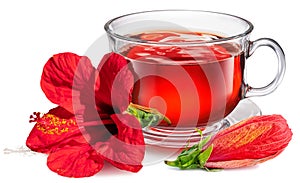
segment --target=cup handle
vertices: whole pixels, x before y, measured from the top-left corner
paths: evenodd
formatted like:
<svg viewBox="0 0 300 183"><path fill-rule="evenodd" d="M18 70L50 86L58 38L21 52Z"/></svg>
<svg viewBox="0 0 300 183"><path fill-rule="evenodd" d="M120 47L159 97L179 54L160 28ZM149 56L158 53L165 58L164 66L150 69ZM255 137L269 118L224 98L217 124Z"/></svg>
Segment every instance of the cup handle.
<svg viewBox="0 0 300 183"><path fill-rule="evenodd" d="M258 48L262 46L266 46L272 48L275 53L277 57L277 61L278 65L277 73L274 79L267 85L263 87L256 88L251 86L246 82L248 81L244 81L245 85L245 93L244 98L255 96L263 96L269 94L275 90L278 86L282 80L286 69L286 65L285 56L283 51L279 44L274 40L269 38L260 38L260 39L250 42L248 54L246 58L250 57L255 51Z"/></svg>

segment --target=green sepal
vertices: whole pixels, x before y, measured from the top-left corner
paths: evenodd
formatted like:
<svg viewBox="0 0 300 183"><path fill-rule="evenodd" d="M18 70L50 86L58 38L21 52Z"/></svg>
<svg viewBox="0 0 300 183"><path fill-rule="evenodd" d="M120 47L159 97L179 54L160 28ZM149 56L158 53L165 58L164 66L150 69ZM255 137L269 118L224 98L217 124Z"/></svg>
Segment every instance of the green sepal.
<svg viewBox="0 0 300 183"><path fill-rule="evenodd" d="M200 153L198 157L199 163L200 168L204 168L206 163L210 156L212 152L213 148L213 144L212 144L207 148L201 153Z"/></svg>
<svg viewBox="0 0 300 183"><path fill-rule="evenodd" d="M198 144L198 149L201 149L202 150L205 145L208 144L208 143L211 139L211 135L210 135L205 138L201 140L200 141Z"/></svg>
<svg viewBox="0 0 300 183"><path fill-rule="evenodd" d="M145 127L155 126L159 124L159 123L163 121L167 122L167 124L171 124L171 122L166 116L162 114L157 110L153 108L150 108L135 104L131 103L130 104L125 112L132 115L136 117L140 123L143 129Z"/></svg>
<svg viewBox="0 0 300 183"><path fill-rule="evenodd" d="M181 169L202 169L208 171L217 171L220 169L210 169L205 166L205 165L209 158L213 150L213 144L209 145L207 148L203 150L204 147L209 143L211 139L211 135L210 135L203 139L202 132L201 130L195 129L199 132L200 136L200 142L196 144L189 148L187 147L182 151L174 161L165 161L165 165L166 164L170 166L177 167Z"/></svg>

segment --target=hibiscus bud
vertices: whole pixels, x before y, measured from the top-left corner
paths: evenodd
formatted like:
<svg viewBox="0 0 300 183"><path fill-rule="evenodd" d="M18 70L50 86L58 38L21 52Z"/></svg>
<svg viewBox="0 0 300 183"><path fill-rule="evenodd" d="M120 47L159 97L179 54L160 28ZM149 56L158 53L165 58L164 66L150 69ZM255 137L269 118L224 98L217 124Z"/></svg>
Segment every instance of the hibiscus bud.
<svg viewBox="0 0 300 183"><path fill-rule="evenodd" d="M290 141L292 137L292 132L287 123L285 119L280 115L267 115L263 116L258 116L250 118L222 131L216 135L212 143L214 144L214 148L206 164L207 167L214 168L234 168L248 166L252 166L265 161L271 159L275 157L283 151Z"/></svg>
<svg viewBox="0 0 300 183"><path fill-rule="evenodd" d="M199 168L207 170L225 168L235 168L255 165L273 158L280 154L288 144L292 137L292 133L285 119L280 115L266 115L262 116L257 116L247 119L220 132L210 141L209 137L202 139L202 133L200 132L201 139L199 143L182 151L175 161L165 161L166 165L175 166L184 169L190 169ZM205 149L202 147L208 147Z"/></svg>

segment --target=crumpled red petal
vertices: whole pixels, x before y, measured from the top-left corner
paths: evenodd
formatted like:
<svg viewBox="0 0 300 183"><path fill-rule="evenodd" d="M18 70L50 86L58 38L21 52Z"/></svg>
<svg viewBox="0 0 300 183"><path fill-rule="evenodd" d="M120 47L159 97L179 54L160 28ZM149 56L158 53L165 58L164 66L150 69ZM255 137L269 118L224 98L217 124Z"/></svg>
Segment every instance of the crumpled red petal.
<svg viewBox="0 0 300 183"><path fill-rule="evenodd" d="M129 171L134 172L138 172L142 167L142 161L144 157L145 151L145 145L142 130L140 125L136 118L130 115L126 114L122 115L123 114L115 114L111 116L116 124L118 129L118 133L116 136L112 136L107 142L100 142L96 143L95 148L99 154L101 154L104 159L109 162L116 167L120 169Z"/></svg>
<svg viewBox="0 0 300 183"><path fill-rule="evenodd" d="M52 102L66 109L70 112L74 114L74 105L76 109L75 112L82 112L86 107L82 104L86 104L94 100L94 97L89 97L94 95L93 89L95 76L95 69L92 65L88 57L83 56L79 56L73 53L66 52L54 55L48 61L45 65L43 71L41 79L41 87L48 99ZM87 101L83 101L86 99Z"/></svg>
<svg viewBox="0 0 300 183"><path fill-rule="evenodd" d="M83 136L76 123L74 115L70 113L62 107L58 107L51 110L46 114L42 116L38 113L36 113L37 116L31 121L36 123L29 135L26 141L26 145L32 150L37 152L48 153L52 150L60 146L63 146L67 144L74 144L72 145L78 144L87 143L85 137Z"/></svg>
<svg viewBox="0 0 300 183"><path fill-rule="evenodd" d="M102 109L107 109L107 111L113 107L118 112L122 112L126 110L131 100L132 96L131 94L134 82L134 78L132 72L130 71L128 63L124 57L118 54L114 53L111 53L104 55L97 69L99 73L97 80L100 85L98 85L95 91L95 94L97 106ZM109 111L108 113L113 113L113 111Z"/></svg>
<svg viewBox="0 0 300 183"><path fill-rule="evenodd" d="M70 177L88 177L94 175L102 169L104 163L102 157L88 144L83 144L79 146L66 146L62 148L59 148L49 154L47 161L47 166L53 171L63 176Z"/></svg>

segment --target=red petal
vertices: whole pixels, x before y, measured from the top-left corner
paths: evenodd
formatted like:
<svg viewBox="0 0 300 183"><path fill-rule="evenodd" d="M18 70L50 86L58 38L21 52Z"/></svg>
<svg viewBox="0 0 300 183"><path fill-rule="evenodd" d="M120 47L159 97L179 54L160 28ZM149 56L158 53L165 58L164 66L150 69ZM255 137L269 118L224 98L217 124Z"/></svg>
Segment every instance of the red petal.
<svg viewBox="0 0 300 183"><path fill-rule="evenodd" d="M134 172L138 172L142 167L142 161L144 157L145 151L145 145L142 130L140 125L136 118L130 115L123 115L115 114L111 116L116 124L118 129L118 133L116 136L112 136L107 142L99 142L95 145L95 149L97 149L97 152L101 154L105 160L109 162L113 165L120 169L129 171Z"/></svg>
<svg viewBox="0 0 300 183"><path fill-rule="evenodd" d="M87 103L94 100L93 96L94 94L93 90L95 74L95 70L92 65L90 61L87 57L83 56L82 57L72 53L61 53L55 55L48 60L44 67L41 79L41 87L47 97L50 101L63 107L69 111L69 112L74 113L72 108L76 107L76 111L80 111L84 110L83 104ZM84 94L90 98L89 101L82 101L87 99L80 94Z"/></svg>
<svg viewBox="0 0 300 183"><path fill-rule="evenodd" d="M65 119L69 119L74 118L74 114L71 113L62 107L58 106L58 107L48 110L50 111L46 114L52 114L60 118Z"/></svg>
<svg viewBox="0 0 300 183"><path fill-rule="evenodd" d="M53 152L50 153L47 160L47 164L50 169L60 175L68 177L86 177L91 176L95 174L101 170L103 166L103 160L91 146L87 144L84 144L80 146L67 146L58 149Z"/></svg>
<svg viewBox="0 0 300 183"><path fill-rule="evenodd" d="M31 149L38 152L48 153L52 150L60 146L67 144L79 144L86 143L86 140L83 136L76 123L74 116L64 109L60 107L58 107L48 111L50 112L41 117L37 117L35 120L36 123L29 135L25 144Z"/></svg>
<svg viewBox="0 0 300 183"><path fill-rule="evenodd" d="M109 53L104 56L101 61L97 69L99 70L98 83L101 83L97 86L96 91L96 101L98 105L102 109L114 107L121 112L127 109L132 97L131 94L134 81L134 78L132 73L129 69L128 63L124 57L118 54L114 53Z"/></svg>
<svg viewBox="0 0 300 183"><path fill-rule="evenodd" d="M89 126L85 126L84 131L85 131L84 136L88 139L90 144L94 144L98 142L104 142L108 140L111 136L117 134L117 130L118 132L116 125L112 123L112 124ZM87 124L87 122L82 124L83 125ZM110 121L114 122L111 120L110 120Z"/></svg>

